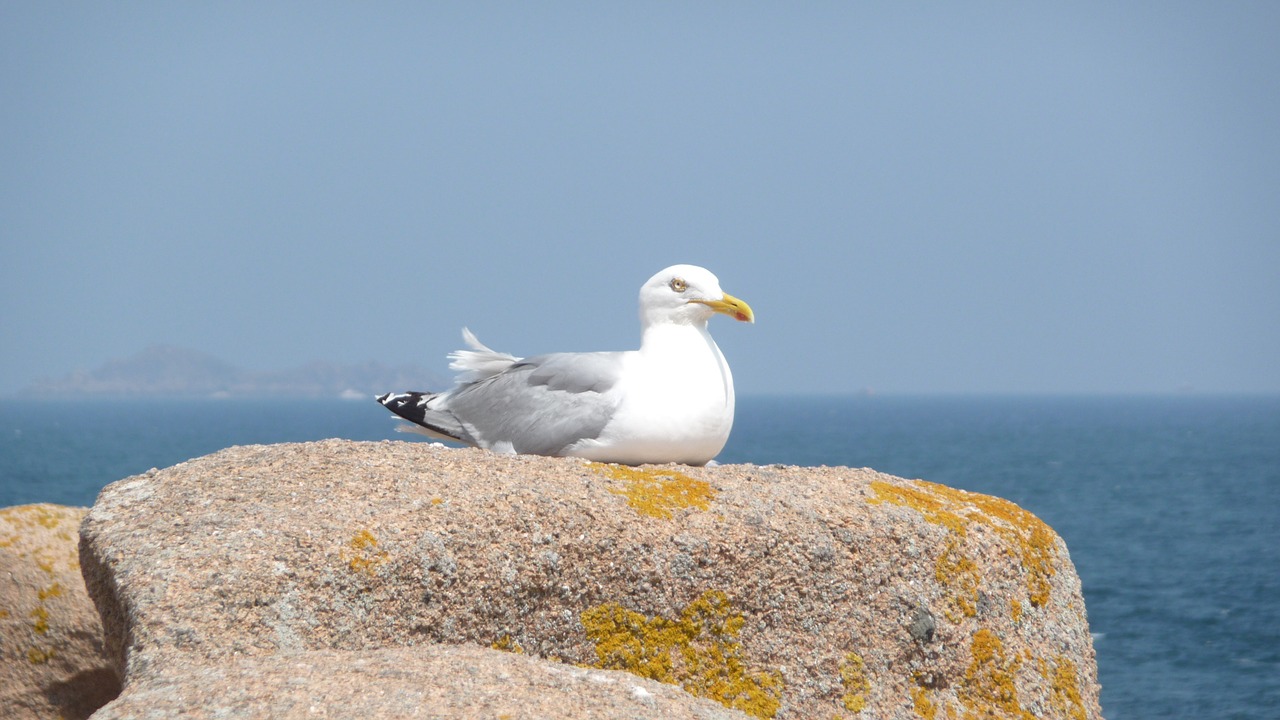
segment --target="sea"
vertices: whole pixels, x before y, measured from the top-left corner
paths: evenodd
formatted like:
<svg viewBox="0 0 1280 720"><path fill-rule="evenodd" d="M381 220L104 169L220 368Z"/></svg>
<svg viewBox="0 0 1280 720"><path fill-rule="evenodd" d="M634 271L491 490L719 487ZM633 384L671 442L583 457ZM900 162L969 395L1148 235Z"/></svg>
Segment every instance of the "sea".
<svg viewBox="0 0 1280 720"><path fill-rule="evenodd" d="M1103 713L1110 720L1170 718L1280 718L1280 396L1224 397L1183 395L1127 397L941 397L873 396L740 398L733 432L719 462L865 467L1007 498L1039 516L1064 538L1081 580L1098 661ZM86 507L112 481L235 445L340 438L357 440L416 439L396 432L388 413L372 400L22 400L0 400L0 507L41 501Z"/></svg>

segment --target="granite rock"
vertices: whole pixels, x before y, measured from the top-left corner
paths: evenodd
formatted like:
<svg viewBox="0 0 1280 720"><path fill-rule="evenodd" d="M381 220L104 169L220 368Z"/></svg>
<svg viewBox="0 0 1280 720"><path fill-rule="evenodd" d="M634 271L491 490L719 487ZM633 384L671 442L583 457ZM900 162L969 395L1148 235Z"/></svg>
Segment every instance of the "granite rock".
<svg viewBox="0 0 1280 720"><path fill-rule="evenodd" d="M675 720L750 720L749 716L704 699L696 698L673 686L621 672L577 667L483 647L427 645L354 651L326 650L286 651L273 655L238 656L219 660L189 658L161 665L130 685L126 693L93 716L95 720L167 720L171 718L377 718L381 720L404 718L598 718L609 720L668 718Z"/></svg>
<svg viewBox="0 0 1280 720"><path fill-rule="evenodd" d="M357 662L414 674L452 645L518 663L530 673L569 672L568 665L621 671L659 681L755 717L921 717L1100 718L1096 664L1077 575L1062 540L1040 520L1008 501L861 469L741 466L628 468L569 459L498 455L421 443L333 441L235 448L118 482L105 489L81 529L81 559L88 588L103 618L108 651L127 680L124 694L101 712L103 717L147 717L147 706L276 668L254 704L313 695L334 716L345 715L346 696L322 680L351 677ZM426 716L465 717L475 712L459 673L422 670L446 690L436 694L414 675ZM320 682L298 696L271 690L289 686L288 662L312 663ZM512 691L527 708L543 694L532 679ZM298 703L262 711L280 717L305 714ZM379 688L376 671L362 671L371 690Z"/></svg>
<svg viewBox="0 0 1280 720"><path fill-rule="evenodd" d="M104 654L101 623L81 577L78 556L78 527L88 509L45 504L0 508L0 718L85 718L119 692L120 686L114 667Z"/></svg>

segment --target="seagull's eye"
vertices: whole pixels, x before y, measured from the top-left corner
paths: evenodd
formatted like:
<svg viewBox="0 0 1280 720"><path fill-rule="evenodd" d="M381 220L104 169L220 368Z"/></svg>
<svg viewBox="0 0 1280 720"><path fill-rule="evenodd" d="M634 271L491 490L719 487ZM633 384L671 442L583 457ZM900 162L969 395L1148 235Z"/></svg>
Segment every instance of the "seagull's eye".
<svg viewBox="0 0 1280 720"><path fill-rule="evenodd" d="M683 293L688 287L688 283L683 279L678 277L672 279L669 284L670 288L677 293Z"/></svg>

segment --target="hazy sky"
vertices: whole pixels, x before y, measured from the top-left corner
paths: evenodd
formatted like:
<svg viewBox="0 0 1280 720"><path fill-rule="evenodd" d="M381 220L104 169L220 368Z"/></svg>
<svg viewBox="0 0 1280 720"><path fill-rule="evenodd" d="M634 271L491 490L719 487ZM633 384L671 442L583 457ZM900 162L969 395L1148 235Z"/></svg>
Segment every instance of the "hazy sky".
<svg viewBox="0 0 1280 720"><path fill-rule="evenodd" d="M716 317L712 330L733 366L739 393L888 392L1280 392L1280 2L927 3L59 3L0 3L0 393L162 343L204 350L250 370L278 369L311 361L417 363L442 373L465 324L493 347L518 354L637 346L636 291L649 275L677 261L705 265L758 313L754 327Z"/></svg>

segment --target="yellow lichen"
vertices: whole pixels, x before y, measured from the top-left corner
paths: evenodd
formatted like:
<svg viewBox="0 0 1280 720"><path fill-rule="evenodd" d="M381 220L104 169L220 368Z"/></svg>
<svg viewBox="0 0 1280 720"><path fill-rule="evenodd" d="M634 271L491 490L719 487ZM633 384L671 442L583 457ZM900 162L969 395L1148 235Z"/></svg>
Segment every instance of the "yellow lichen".
<svg viewBox="0 0 1280 720"><path fill-rule="evenodd" d="M1050 703L1060 715L1075 720L1083 720L1087 717L1080 691L1079 673L1074 662L1062 655L1058 655L1052 668L1043 660L1039 660L1041 675L1048 681L1051 692Z"/></svg>
<svg viewBox="0 0 1280 720"><path fill-rule="evenodd" d="M509 634L504 634L491 644L492 649L519 654L524 654L524 649L518 643L514 641Z"/></svg>
<svg viewBox="0 0 1280 720"><path fill-rule="evenodd" d="M931 491L934 484L916 480L914 486L902 486L880 481L872 481L871 486L877 497L872 503L887 502L915 509L923 514L929 522L944 526L963 537L967 531L967 521L948 508L947 498Z"/></svg>
<svg viewBox="0 0 1280 720"><path fill-rule="evenodd" d="M596 645L597 667L623 670L662 682L677 685L694 695L715 700L726 706L760 718L772 718L779 708L783 682L779 673L750 669L746 666L738 636L745 621L740 614L734 614L727 596L722 591L708 590L682 610L679 618L649 617L626 609L615 603L608 603L583 611L581 620L588 637Z"/></svg>
<svg viewBox="0 0 1280 720"><path fill-rule="evenodd" d="M51 597L60 597L63 593L63 588L59 583L55 582L48 587L40 589L38 592L38 597L41 602Z"/></svg>
<svg viewBox="0 0 1280 720"><path fill-rule="evenodd" d="M933 720L936 718L937 706L932 701L929 696L929 689L922 685L915 685L910 691L916 713L926 720Z"/></svg>
<svg viewBox="0 0 1280 720"><path fill-rule="evenodd" d="M444 502L443 498L437 497L433 497L430 502L434 506L442 504Z"/></svg>
<svg viewBox="0 0 1280 720"><path fill-rule="evenodd" d="M42 664L46 663L56 655L54 649L44 650L33 647L28 649L27 654L28 659L31 664Z"/></svg>
<svg viewBox="0 0 1280 720"><path fill-rule="evenodd" d="M957 698L964 707L964 720L993 717L1016 718L1023 720L1034 720L1034 716L1021 706L1017 693L1016 678L1021 662L1019 656L1006 657L1003 644L997 635L984 627L974 634L971 644L972 660L957 691Z"/></svg>
<svg viewBox="0 0 1280 720"><path fill-rule="evenodd" d="M1011 600L1011 612L1013 623L1019 623L1023 612L1022 604L1017 600Z"/></svg>
<svg viewBox="0 0 1280 720"><path fill-rule="evenodd" d="M36 526L52 529L57 527L69 519L73 523L78 523L84 512L77 508L72 508L49 504L32 504L8 507L0 510L0 521L15 528L24 529L32 529ZM0 542L0 547L12 543L16 536L9 536Z"/></svg>
<svg viewBox="0 0 1280 720"><path fill-rule="evenodd" d="M49 611L42 605L35 607L30 616L36 619L33 625L34 631L40 634L46 634L49 629L48 621L49 617Z"/></svg>
<svg viewBox="0 0 1280 720"><path fill-rule="evenodd" d="M708 510L716 492L709 483L695 479L677 471L657 468L640 468L600 463L590 463L589 467L594 471L624 483L623 489L609 489L612 493L625 496L630 506L643 515L665 519L671 518L673 510L688 508Z"/></svg>
<svg viewBox="0 0 1280 720"><path fill-rule="evenodd" d="M871 502L886 502L912 508L920 512L929 522L943 526L960 537L966 537L969 523L977 523L992 530L1005 541L1007 551L1019 560L1026 573L1028 596L1033 605L1042 606L1048 602L1051 587L1050 578L1056 573L1053 564L1055 547L1053 531L1035 515L1004 499L916 480L909 487L881 481L872 481L871 486L877 497Z"/></svg>
<svg viewBox="0 0 1280 720"><path fill-rule="evenodd" d="M389 559L389 553L378 549L378 539L367 530L361 530L348 541L348 549L344 549L343 556L352 571L370 576L374 576L378 567Z"/></svg>
<svg viewBox="0 0 1280 720"><path fill-rule="evenodd" d="M71 514L78 514L77 510L60 506L45 504L34 504L10 507L0 512L0 518L18 526L30 527L34 525L38 525L51 530L56 527Z"/></svg>
<svg viewBox="0 0 1280 720"><path fill-rule="evenodd" d="M839 668L841 680L846 693L841 698L842 704L846 710L856 713L860 712L866 707L870 685L865 673L865 664L860 655L851 652L846 655Z"/></svg>
<svg viewBox="0 0 1280 720"><path fill-rule="evenodd" d="M979 588L982 579L977 566L968 556L963 553L957 540L952 537L940 554L935 565L935 576L939 583L953 591L947 596L946 616L955 623L966 617L976 616Z"/></svg>

